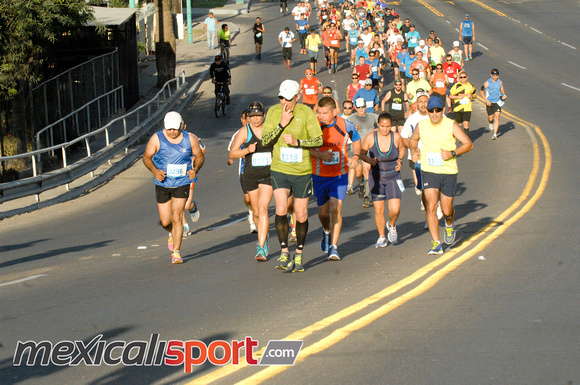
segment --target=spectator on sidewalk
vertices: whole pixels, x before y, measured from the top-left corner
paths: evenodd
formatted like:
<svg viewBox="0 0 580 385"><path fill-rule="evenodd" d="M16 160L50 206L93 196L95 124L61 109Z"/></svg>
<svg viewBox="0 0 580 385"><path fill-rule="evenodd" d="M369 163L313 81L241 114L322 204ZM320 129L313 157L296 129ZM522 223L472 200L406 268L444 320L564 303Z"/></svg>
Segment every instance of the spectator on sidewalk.
<svg viewBox="0 0 580 385"><path fill-rule="evenodd" d="M215 49L216 33L218 21L214 16L212 12L210 12L208 17L204 20L203 33L206 34L207 32L207 37L208 49L211 50Z"/></svg>

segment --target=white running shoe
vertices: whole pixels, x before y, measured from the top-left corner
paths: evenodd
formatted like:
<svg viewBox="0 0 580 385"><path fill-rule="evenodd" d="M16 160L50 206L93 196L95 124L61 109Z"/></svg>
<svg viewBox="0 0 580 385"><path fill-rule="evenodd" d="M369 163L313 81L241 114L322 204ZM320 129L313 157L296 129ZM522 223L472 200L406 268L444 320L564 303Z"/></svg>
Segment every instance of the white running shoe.
<svg viewBox="0 0 580 385"><path fill-rule="evenodd" d="M493 123L489 123L488 128L490 131L493 131L494 127L493 128Z"/></svg>

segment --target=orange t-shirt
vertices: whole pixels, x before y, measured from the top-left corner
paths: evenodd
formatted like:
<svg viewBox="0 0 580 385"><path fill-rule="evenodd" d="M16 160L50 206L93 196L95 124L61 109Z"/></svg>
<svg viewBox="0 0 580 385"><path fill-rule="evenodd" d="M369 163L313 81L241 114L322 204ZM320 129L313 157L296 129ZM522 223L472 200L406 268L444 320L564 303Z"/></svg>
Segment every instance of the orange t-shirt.
<svg viewBox="0 0 580 385"><path fill-rule="evenodd" d="M445 84L446 80L446 74L444 73L435 73L432 77L431 84L433 88L433 91L441 95L445 95L446 93L446 88Z"/></svg>
<svg viewBox="0 0 580 385"><path fill-rule="evenodd" d="M324 127L322 131L323 135L323 145L315 150L321 152L330 150L333 154L333 159L327 162L315 157L311 157L312 165L312 173L317 176L328 177L340 176L348 173L348 164L347 146L348 134L345 120L341 117L337 117L334 125Z"/></svg>
<svg viewBox="0 0 580 385"><path fill-rule="evenodd" d="M306 104L310 104L312 105L318 103L318 88L319 80L313 76L310 80L302 79L301 84L302 92L303 90L302 97L302 102Z"/></svg>
<svg viewBox="0 0 580 385"><path fill-rule="evenodd" d="M329 30L328 32L328 36L329 46L334 48L335 47L339 47L339 35L337 30Z"/></svg>

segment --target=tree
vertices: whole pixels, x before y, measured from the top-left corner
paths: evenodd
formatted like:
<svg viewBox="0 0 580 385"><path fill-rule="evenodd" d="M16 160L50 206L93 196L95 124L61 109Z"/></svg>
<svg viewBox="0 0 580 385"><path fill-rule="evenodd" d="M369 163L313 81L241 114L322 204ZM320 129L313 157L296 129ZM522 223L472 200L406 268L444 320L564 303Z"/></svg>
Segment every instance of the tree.
<svg viewBox="0 0 580 385"><path fill-rule="evenodd" d="M176 43L175 39L173 18L172 11L172 0L157 0L157 26L155 40L155 46L156 64L158 75L157 87L161 88L164 84L175 77L176 61Z"/></svg>
<svg viewBox="0 0 580 385"><path fill-rule="evenodd" d="M45 62L47 50L65 36L75 35L85 23L93 17L91 9L84 0L0 0L0 98L5 100L29 83L36 83L42 79L42 67Z"/></svg>

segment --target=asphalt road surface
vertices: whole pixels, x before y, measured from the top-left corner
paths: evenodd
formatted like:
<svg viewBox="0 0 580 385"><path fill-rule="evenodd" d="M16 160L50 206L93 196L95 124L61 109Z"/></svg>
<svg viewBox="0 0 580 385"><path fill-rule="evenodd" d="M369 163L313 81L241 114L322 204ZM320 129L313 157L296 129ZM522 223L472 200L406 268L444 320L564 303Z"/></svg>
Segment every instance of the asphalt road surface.
<svg viewBox="0 0 580 385"><path fill-rule="evenodd" d="M404 192L398 224L399 244L375 250L376 232L372 209L364 209L357 195L347 196L343 207L344 223L339 245L342 262L327 261L320 249L321 229L314 200L310 205L310 229L305 248L306 272L292 274L273 269L279 253L273 222L270 227L270 259L264 263L254 262L256 235L249 233L235 166L226 166L228 140L238 127L240 112L254 99L270 106L277 102L277 88L283 78L301 79L308 60L295 46L293 68L284 70L276 36L287 25L292 27L291 16L282 17L275 2L256 3L251 14L234 18L242 31L232 51L233 80L231 113L217 120L212 114L213 86L206 82L184 115L190 129L204 139L209 151L194 194L203 215L181 248L185 264L172 266L166 246L167 235L159 225L151 173L139 162L100 189L76 200L2 221L0 237L0 384L184 384L188 382L306 384L571 384L580 382L580 318L578 205L574 198L580 187L577 175L580 134L574 116L580 97L580 82L577 77L580 42L577 25L580 11L577 1L404 1L392 4L403 17L409 17L423 36L433 28L449 50L465 13L469 13L476 29L474 60L465 65L471 81L478 89L494 67L499 69L508 96L497 141L491 141L482 104L475 102L470 134L476 148L459 159L460 173L456 205L458 240L440 257L427 256L431 238L423 228L425 216L411 187ZM81 349L101 334L102 348L113 342L149 341L156 333L162 341L234 341L250 337L260 344L252 350L258 360L269 340L303 340L295 366L196 365L186 374L183 366L88 365L83 355L80 365L12 366L17 341L77 341ZM267 27L263 61L255 62L250 28L256 16L261 16ZM320 73L320 80L338 90L341 101L351 70L344 53L337 74ZM413 185L408 167L402 169L406 187ZM72 346L62 343L62 353Z"/></svg>

